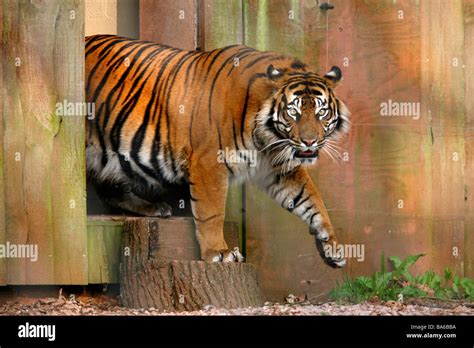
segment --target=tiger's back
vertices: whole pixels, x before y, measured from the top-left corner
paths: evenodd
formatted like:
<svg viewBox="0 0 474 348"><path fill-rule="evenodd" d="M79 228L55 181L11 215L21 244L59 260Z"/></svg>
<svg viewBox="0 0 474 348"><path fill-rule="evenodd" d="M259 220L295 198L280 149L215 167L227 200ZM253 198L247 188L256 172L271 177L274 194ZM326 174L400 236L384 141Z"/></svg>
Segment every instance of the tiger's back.
<svg viewBox="0 0 474 348"><path fill-rule="evenodd" d="M238 120L231 120L232 116L241 114L245 98L229 76L232 70L238 71L234 64L235 58L255 55L259 51L243 46L232 46L209 52L185 51L153 43L110 36L93 36L86 38L86 87L87 101L95 103L97 111L94 120L88 123L88 166L90 172L100 180L121 180L136 175L156 184L180 182L189 178L188 162L192 154L201 155L210 148L209 143L213 141L218 148L219 138L215 128L242 130ZM238 141L245 141L246 135L241 133ZM228 137L221 134L221 142ZM214 140L211 135L217 135Z"/></svg>

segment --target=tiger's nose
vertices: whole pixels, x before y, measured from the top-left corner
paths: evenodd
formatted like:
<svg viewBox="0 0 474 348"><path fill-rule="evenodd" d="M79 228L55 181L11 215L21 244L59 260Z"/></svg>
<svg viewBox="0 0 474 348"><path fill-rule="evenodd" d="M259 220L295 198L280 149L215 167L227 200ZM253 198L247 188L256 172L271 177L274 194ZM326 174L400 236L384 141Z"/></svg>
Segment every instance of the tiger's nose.
<svg viewBox="0 0 474 348"><path fill-rule="evenodd" d="M311 140L305 139L301 139L302 143L307 146L310 147L316 144L317 140L316 138L314 139L309 139Z"/></svg>

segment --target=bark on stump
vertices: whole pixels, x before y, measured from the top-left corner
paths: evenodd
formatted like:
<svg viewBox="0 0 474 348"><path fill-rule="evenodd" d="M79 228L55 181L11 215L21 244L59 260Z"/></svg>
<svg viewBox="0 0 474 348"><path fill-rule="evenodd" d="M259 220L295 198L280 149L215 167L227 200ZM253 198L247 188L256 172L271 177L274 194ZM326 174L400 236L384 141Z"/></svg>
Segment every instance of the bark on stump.
<svg viewBox="0 0 474 348"><path fill-rule="evenodd" d="M254 265L243 263L210 263L199 260L198 245L194 235L194 227L191 219L183 218L162 219L158 218L130 218L125 221L124 228L124 252L121 265L121 301L124 306L136 308L155 308L168 311L185 311L200 310L207 305L223 308L232 308L256 306L262 305L264 300L258 283L256 269ZM226 223L225 232L227 241L234 240L237 230L232 223ZM170 258L175 255L175 259Z"/></svg>

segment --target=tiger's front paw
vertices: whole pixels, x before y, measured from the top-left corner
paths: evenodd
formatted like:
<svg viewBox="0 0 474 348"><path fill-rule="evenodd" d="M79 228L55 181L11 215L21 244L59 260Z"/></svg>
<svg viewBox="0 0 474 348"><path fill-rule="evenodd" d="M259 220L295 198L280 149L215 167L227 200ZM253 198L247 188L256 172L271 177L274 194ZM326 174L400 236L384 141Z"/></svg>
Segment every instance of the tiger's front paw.
<svg viewBox="0 0 474 348"><path fill-rule="evenodd" d="M310 233L315 235L315 240L317 249L321 257L325 263L331 267L336 268L340 268L345 267L347 263L342 252L339 252L337 246L338 245L335 237L333 233L329 233L326 228L310 228Z"/></svg>
<svg viewBox="0 0 474 348"><path fill-rule="evenodd" d="M240 252L238 247L236 247L232 250L226 250L208 253L208 256L204 258L211 262L244 262L245 258L243 256Z"/></svg>

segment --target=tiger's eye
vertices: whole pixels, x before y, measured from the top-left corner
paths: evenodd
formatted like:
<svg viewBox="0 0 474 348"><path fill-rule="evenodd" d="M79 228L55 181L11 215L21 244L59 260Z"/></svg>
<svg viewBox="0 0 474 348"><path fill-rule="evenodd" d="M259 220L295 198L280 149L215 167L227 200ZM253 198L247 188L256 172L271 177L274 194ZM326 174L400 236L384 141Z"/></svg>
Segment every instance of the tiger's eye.
<svg viewBox="0 0 474 348"><path fill-rule="evenodd" d="M290 116L295 117L299 114L298 113L297 110L292 108L293 109L289 109L288 112Z"/></svg>
<svg viewBox="0 0 474 348"><path fill-rule="evenodd" d="M328 111L328 109L320 109L317 114L317 115L321 117L325 117L327 115Z"/></svg>

